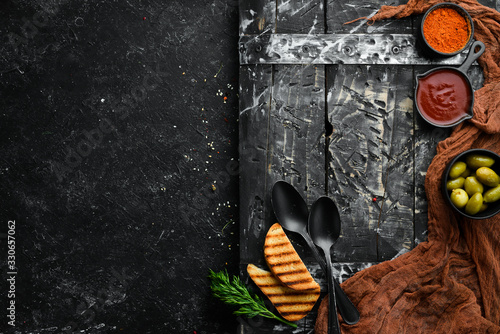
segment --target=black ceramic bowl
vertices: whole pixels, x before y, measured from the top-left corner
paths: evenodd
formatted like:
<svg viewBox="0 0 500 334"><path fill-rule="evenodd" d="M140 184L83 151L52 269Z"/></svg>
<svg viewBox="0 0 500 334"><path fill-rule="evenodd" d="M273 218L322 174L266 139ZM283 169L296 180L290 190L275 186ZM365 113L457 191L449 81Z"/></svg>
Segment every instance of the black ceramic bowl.
<svg viewBox="0 0 500 334"><path fill-rule="evenodd" d="M492 158L496 161L490 168L500 175L500 156L494 152L484 149L470 149L459 154L449 163L443 174L441 187L442 193L446 201L456 212L465 217L473 219L484 219L489 218L495 215L500 212L500 200L492 203L488 203L488 207L485 211L472 215L467 214L462 210L455 207L450 198L450 191L448 191L446 185L449 178L449 174L451 167L455 162L460 161L465 161L465 157L469 154L479 154L487 156Z"/></svg>
<svg viewBox="0 0 500 334"><path fill-rule="evenodd" d="M471 17L467 11L459 5L452 3L447 2L443 2L435 5L428 9L424 15L421 22L420 29L420 35L424 49L429 56L440 57L448 57L453 56L463 51L469 46L472 41L474 32L474 25ZM460 14L464 18L468 25L468 39L462 48L453 52L449 53L445 53L437 50L432 47L426 39L424 33L424 25L426 20L430 13L431 13L437 9L442 8L451 8ZM444 21L443 24L447 24Z"/></svg>

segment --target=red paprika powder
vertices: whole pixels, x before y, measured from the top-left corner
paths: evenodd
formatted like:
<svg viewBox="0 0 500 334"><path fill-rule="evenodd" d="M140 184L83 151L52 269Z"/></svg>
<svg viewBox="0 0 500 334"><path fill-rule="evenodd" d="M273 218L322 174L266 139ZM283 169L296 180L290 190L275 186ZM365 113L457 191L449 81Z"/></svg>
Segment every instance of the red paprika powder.
<svg viewBox="0 0 500 334"><path fill-rule="evenodd" d="M424 36L428 44L437 51L444 53L453 53L463 48L467 43L469 39L471 30L468 22L461 14L451 7L439 7L428 14L424 22L423 29Z"/></svg>

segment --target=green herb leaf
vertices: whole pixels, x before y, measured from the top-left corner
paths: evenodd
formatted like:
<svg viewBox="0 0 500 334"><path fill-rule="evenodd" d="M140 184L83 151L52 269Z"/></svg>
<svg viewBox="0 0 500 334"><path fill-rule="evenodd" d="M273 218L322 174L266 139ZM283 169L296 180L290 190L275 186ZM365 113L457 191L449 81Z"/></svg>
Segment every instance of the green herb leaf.
<svg viewBox="0 0 500 334"><path fill-rule="evenodd" d="M257 295L252 296L247 288L243 283L238 276L233 276L233 279L231 280L226 270L216 273L210 269L209 277L211 281L211 288L213 295L227 304L240 307L232 313L238 316L243 315L252 318L258 315L280 321L294 328L298 328L296 324L279 317L267 309L262 299Z"/></svg>

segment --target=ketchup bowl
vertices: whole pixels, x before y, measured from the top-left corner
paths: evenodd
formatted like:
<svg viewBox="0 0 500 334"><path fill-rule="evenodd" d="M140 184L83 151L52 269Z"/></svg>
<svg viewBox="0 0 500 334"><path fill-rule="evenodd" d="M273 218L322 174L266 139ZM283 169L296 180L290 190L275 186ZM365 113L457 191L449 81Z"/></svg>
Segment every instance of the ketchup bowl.
<svg viewBox="0 0 500 334"><path fill-rule="evenodd" d="M424 73L416 76L415 104L417 110L423 119L433 126L444 128L455 126L463 121L473 117L474 90L466 72L474 61L481 56L485 49L485 45L481 41L476 41L471 46L467 57L461 66L457 68L446 66L438 67Z"/></svg>

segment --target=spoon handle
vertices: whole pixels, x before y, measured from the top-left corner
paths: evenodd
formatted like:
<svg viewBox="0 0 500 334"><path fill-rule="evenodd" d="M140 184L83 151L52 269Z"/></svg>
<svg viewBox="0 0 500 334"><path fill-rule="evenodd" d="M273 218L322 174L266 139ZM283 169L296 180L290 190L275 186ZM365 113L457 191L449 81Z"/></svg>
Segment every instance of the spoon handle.
<svg viewBox="0 0 500 334"><path fill-rule="evenodd" d="M337 314L336 299L335 288L334 290L333 283L334 279L332 273L332 268L330 254L329 249L324 249L326 261L327 271L327 276L329 297L328 322L328 334L338 333L339 334L341 333Z"/></svg>
<svg viewBox="0 0 500 334"><path fill-rule="evenodd" d="M336 299L339 311L343 319L346 324L351 325L356 324L360 319L360 313L341 287L340 286L336 279L333 279Z"/></svg>
<svg viewBox="0 0 500 334"><path fill-rule="evenodd" d="M334 279L334 286L336 299L338 308L341 315L345 323L351 325L355 324L359 321L360 317L360 313L352 302L340 286L336 279ZM316 260L319 264L325 274L327 273L327 267L326 263L321 255L318 250L312 239L308 233L303 233L302 235L309 247L311 249Z"/></svg>
<svg viewBox="0 0 500 334"><path fill-rule="evenodd" d="M326 263L323 257L319 252L318 248L317 247L314 243L310 235L306 232L302 233L301 233L306 242L311 250L312 250L314 257L322 269L325 274L327 270L327 268Z"/></svg>

